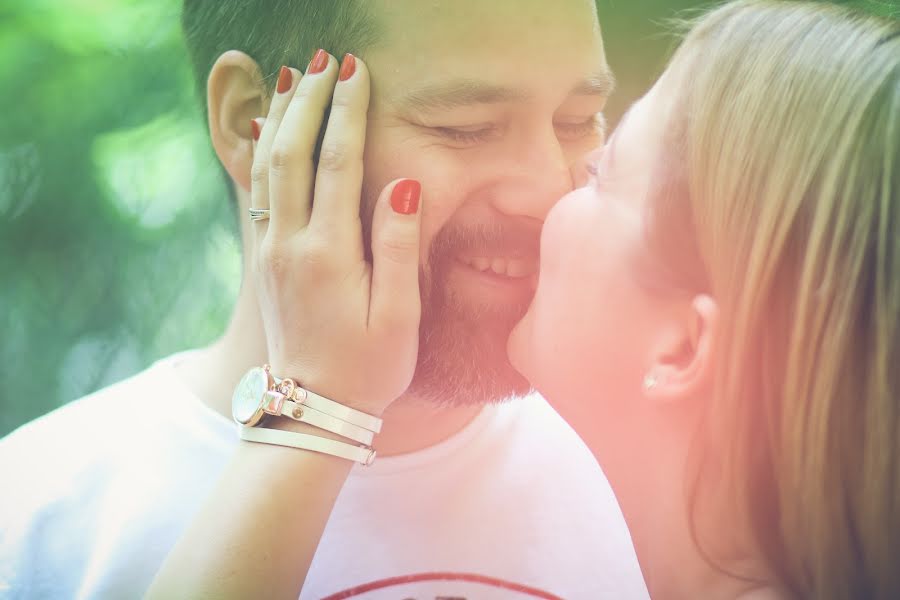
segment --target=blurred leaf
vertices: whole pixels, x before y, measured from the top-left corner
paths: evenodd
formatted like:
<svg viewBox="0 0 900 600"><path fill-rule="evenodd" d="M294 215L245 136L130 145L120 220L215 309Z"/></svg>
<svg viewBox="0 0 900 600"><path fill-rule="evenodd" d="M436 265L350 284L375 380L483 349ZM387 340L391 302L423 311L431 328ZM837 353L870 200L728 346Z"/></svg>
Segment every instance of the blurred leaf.
<svg viewBox="0 0 900 600"><path fill-rule="evenodd" d="M164 115L136 128L111 132L97 137L93 147L93 161L98 171L98 178L105 186L105 196L125 217L136 219L140 227L155 228L172 223L182 209L190 207L198 175L219 175L214 169L209 169L208 161L198 161L196 157L205 155L206 146L202 137L204 131L196 119L177 119L170 115ZM214 182L205 180L201 185L208 187Z"/></svg>
<svg viewBox="0 0 900 600"><path fill-rule="evenodd" d="M223 330L239 285L240 255L232 212L222 177L210 148L179 32L180 1L42 0L0 7L0 88L14 92L0 96L0 324L3 334L0 346L0 435L66 402L133 373L172 351L206 344ZM35 378L41 379L40 394L35 394Z"/></svg>

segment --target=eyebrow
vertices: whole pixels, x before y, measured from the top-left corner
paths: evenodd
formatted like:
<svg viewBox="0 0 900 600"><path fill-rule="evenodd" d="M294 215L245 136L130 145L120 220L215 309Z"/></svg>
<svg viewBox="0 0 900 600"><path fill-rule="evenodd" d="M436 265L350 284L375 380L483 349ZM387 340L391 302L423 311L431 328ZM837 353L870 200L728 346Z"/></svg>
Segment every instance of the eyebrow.
<svg viewBox="0 0 900 600"><path fill-rule="evenodd" d="M611 71L605 70L580 82L571 90L570 95L593 96L597 96L607 98L611 96L616 87L616 81Z"/></svg>
<svg viewBox="0 0 900 600"><path fill-rule="evenodd" d="M396 101L400 108L422 111L448 109L479 104L492 104L514 102L523 102L531 99L532 95L524 91L498 85L486 81L474 79L458 79L445 83L424 86L410 91ZM607 70L591 76L581 81L572 88L569 95L580 96L594 96L606 98L611 95L615 87L615 81L612 73Z"/></svg>

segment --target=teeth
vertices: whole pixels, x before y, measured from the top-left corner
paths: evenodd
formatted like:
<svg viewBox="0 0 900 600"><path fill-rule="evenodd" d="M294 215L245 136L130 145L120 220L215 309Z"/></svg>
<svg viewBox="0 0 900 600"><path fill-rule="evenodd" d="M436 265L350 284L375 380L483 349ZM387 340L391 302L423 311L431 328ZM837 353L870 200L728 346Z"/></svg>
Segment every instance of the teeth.
<svg viewBox="0 0 900 600"><path fill-rule="evenodd" d="M497 258L476 257L470 258L466 257L461 259L465 264L479 271L484 272L489 270L498 275L515 278L521 278L535 274L536 266L532 261L514 258Z"/></svg>
<svg viewBox="0 0 900 600"><path fill-rule="evenodd" d="M482 257L477 257L471 260L470 265L480 271L486 271L493 265L489 259Z"/></svg>
<svg viewBox="0 0 900 600"><path fill-rule="evenodd" d="M529 274L531 270L528 264L523 260L512 259L508 261L506 268L506 274L510 277L514 277L518 278L523 277Z"/></svg>

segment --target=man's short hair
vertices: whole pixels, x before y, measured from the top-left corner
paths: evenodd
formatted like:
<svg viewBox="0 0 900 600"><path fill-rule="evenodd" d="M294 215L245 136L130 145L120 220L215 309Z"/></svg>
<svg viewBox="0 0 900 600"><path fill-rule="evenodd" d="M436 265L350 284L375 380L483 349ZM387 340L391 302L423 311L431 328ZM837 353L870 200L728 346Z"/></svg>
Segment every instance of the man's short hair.
<svg viewBox="0 0 900 600"><path fill-rule="evenodd" d="M377 41L377 27L369 3L364 0L184 0L181 21L185 41L193 66L196 85L201 98L205 98L206 83L210 70L220 55L229 50L240 50L256 61L262 71L269 93L274 88L279 68L284 64L304 70L314 51L322 47L339 59L347 52L360 53Z"/></svg>

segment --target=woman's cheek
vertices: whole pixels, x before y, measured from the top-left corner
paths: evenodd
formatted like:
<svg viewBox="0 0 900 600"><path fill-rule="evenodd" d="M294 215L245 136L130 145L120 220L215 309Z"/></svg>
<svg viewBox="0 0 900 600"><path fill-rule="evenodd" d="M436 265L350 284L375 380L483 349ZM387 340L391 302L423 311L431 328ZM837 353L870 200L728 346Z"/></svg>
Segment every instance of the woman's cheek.
<svg viewBox="0 0 900 600"><path fill-rule="evenodd" d="M562 199L549 214L542 233L541 266L538 288L532 306L521 327L523 336L529 335L530 351L519 351L530 358L530 368L538 371L531 380L535 385L555 388L568 387L566 379L576 377L583 367L582 362L587 358L584 353L591 349L585 346L591 339L584 334L592 328L592 322L597 316L592 310L596 274L593 269L598 266L590 229L584 227L590 216L575 192Z"/></svg>
<svg viewBox="0 0 900 600"><path fill-rule="evenodd" d="M548 258L548 278L541 282L543 297L536 304L536 334L546 339L540 339L547 363L554 363L553 375L565 373L570 381L557 383L570 393L581 394L598 388L617 389L618 383L639 351L640 341L629 333L645 316L640 290L636 288L627 257L640 236L638 224L633 223L629 212L618 210L590 189L576 191L551 213L546 234L546 251L555 255Z"/></svg>

